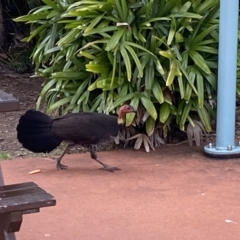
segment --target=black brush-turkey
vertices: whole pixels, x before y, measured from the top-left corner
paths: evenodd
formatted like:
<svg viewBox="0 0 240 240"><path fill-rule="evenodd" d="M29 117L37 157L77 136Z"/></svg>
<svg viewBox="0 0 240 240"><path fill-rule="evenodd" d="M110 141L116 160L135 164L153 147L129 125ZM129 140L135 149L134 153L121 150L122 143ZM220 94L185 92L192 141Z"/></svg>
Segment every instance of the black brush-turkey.
<svg viewBox="0 0 240 240"><path fill-rule="evenodd" d="M121 170L118 168L109 166L98 159L96 152L96 146L101 142L112 137L114 138L118 135L119 125L123 123L123 117L128 113L135 112L134 108L129 105L124 105L118 110L118 117L94 112L88 112L72 113L56 118L51 118L47 115L39 111L33 110L28 110L25 114L20 117L17 129L17 138L24 148L36 153L48 153L58 147L63 140L69 143L59 158L57 158L57 169L67 169L67 166L61 164L61 160L69 148L76 144L88 148L92 159L93 159L102 165L104 170L112 172L115 170Z"/></svg>

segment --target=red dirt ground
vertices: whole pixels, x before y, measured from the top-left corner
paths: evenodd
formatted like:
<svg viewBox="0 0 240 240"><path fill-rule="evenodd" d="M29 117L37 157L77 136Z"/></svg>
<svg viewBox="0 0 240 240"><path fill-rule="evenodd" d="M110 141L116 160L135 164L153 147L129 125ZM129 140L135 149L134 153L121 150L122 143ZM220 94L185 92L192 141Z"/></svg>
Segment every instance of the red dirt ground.
<svg viewBox="0 0 240 240"><path fill-rule="evenodd" d="M166 146L159 148L156 152L146 153L142 151L124 150L119 150L108 152L100 152L99 157L109 164L119 167L123 170L112 173L98 170L98 164L91 160L88 154L81 154L67 155L62 161L69 166L69 171L56 171L54 160L35 158L37 159L10 160L1 162L5 181L6 184L33 181L50 193L57 199L57 206L42 209L40 213L25 215L20 232L16 234L17 240L41 240L45 239L58 240L76 240L80 239L89 240L236 240L240 239L240 160L213 160L202 155L202 148L183 146ZM28 171L41 168L42 172L34 175L28 175ZM229 220L234 222L225 222Z"/></svg>

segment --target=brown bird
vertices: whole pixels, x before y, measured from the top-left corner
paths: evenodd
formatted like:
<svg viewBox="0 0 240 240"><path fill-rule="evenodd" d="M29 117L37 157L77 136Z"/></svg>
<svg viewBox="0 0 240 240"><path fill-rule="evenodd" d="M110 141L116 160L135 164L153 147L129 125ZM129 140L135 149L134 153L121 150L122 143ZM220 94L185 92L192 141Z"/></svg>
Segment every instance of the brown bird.
<svg viewBox="0 0 240 240"><path fill-rule="evenodd" d="M103 166L102 170L113 172L121 169L109 166L98 159L96 152L96 145L105 140L116 137L120 126L123 122L123 118L127 113L136 112L132 106L128 105L124 105L118 110L118 117L94 112L87 112L73 113L52 119L47 115L41 112L34 110L28 110L25 114L20 117L17 129L17 138L24 148L36 153L48 153L55 149L63 140L69 143L59 158L57 158L57 169L67 169L67 166L61 164L61 160L69 148L76 144L87 148L92 158Z"/></svg>

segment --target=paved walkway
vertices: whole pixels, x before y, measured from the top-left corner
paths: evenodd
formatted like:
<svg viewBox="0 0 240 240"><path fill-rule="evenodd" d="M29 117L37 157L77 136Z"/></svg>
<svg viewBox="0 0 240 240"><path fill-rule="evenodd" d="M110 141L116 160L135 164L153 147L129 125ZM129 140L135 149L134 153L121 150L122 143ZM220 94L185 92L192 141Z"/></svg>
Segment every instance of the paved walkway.
<svg viewBox="0 0 240 240"><path fill-rule="evenodd" d="M45 239L58 240L202 240L240 240L240 160L213 160L202 156L202 149L185 146L165 146L160 148L155 152L147 153L143 151L125 150L119 150L108 152L100 152L99 157L109 164L120 167L122 171L111 173L98 170L98 164L89 158L89 154L82 154L66 155L62 162L70 167L68 171L57 171L53 160L43 158L3 161L1 163L6 184L33 181L57 198L57 206L42 209L40 213L25 215L20 232L16 234L17 240L41 240ZM41 173L31 175L27 173L35 169L41 169Z"/></svg>

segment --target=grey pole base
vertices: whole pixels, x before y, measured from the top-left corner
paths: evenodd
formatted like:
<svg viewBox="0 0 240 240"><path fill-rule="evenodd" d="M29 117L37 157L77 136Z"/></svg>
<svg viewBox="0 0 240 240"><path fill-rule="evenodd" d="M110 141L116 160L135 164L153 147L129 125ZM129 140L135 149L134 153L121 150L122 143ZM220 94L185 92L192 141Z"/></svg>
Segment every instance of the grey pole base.
<svg viewBox="0 0 240 240"><path fill-rule="evenodd" d="M204 153L208 156L213 158L226 159L235 158L239 158L240 156L240 146L238 145L234 146L230 146L230 145L225 148L218 148L214 145L210 143L204 147Z"/></svg>

